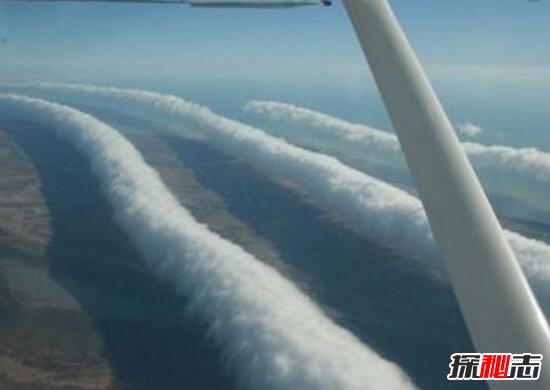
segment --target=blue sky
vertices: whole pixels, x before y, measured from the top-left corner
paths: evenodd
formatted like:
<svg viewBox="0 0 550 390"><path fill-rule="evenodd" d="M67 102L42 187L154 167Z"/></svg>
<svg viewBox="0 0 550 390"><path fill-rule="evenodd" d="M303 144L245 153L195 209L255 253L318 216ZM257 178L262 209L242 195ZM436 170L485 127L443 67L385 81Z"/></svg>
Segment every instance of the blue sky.
<svg viewBox="0 0 550 390"><path fill-rule="evenodd" d="M391 127L342 4L337 0L331 8L320 7L286 10L217 10L193 9L184 5L0 2L0 81L28 81L43 80L107 84L152 88L176 93L208 105L231 116L242 116L242 104L252 98L283 100L319 109L331 114L385 128ZM392 4L403 26L434 84L452 120L456 122L472 121L486 129L486 141L520 145L536 145L550 151L549 112L550 97L550 0L391 0Z"/></svg>
<svg viewBox="0 0 550 390"><path fill-rule="evenodd" d="M338 80L367 74L362 56L341 3L337 0L332 8L312 8L276 11L240 10L204 10L175 5L124 5L68 3L45 4L0 2L0 75L10 79L125 78L138 77L168 79L281 79L312 80L332 78ZM507 77L511 71L514 77L529 77L538 71L543 77L550 62L550 1L506 0L468 0L452 1L430 0L393 0L392 4L423 61L435 75L448 76L448 69L452 69L452 75L484 76Z"/></svg>

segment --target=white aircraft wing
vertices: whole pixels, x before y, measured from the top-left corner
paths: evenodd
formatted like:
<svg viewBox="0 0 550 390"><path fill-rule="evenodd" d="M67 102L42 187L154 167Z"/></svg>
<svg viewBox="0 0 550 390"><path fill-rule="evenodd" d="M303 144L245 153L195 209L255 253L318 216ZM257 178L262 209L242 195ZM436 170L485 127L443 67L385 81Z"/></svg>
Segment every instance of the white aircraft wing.
<svg viewBox="0 0 550 390"><path fill-rule="evenodd" d="M133 3L147 3L170 4L186 4L195 7L207 7L230 8L290 8L304 6L320 6L318 5L329 6L332 4L332 0L10 0L13 1L40 1L57 2L61 1L74 2L78 2Z"/></svg>
<svg viewBox="0 0 550 390"><path fill-rule="evenodd" d="M330 7L332 0L184 0L184 2L196 7L213 7L236 8L282 8L304 6L324 5Z"/></svg>

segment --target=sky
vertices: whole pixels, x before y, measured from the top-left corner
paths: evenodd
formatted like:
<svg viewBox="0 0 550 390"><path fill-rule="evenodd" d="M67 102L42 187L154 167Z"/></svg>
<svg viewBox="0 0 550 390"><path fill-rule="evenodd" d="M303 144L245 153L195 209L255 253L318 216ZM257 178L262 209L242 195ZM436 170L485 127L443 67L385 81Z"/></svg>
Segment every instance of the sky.
<svg viewBox="0 0 550 390"><path fill-rule="evenodd" d="M151 88L178 94L210 106L223 113L243 119L242 106L249 99L275 99L299 104L352 120L383 128L391 126L341 1L336 0L332 7L313 7L279 10L196 9L185 5L17 2L0 0L0 81L61 81ZM526 146L535 145L550 151L550 111L547 103L550 97L550 0L413 0L390 0L391 4L453 121L457 123L471 122L483 128L484 141Z"/></svg>
<svg viewBox="0 0 550 390"><path fill-rule="evenodd" d="M51 79L72 77L190 79L296 79L305 80L353 78L367 73L362 55L341 2L336 0L332 8L316 7L285 10L230 10L194 9L184 5L48 3L2 1L0 5L0 76L28 79L33 77ZM446 75L451 68L455 78L459 75L503 77L515 72L516 77L530 78L533 73L547 75L550 62L550 1L508 0L466 0L456 1L424 0L420 1L392 0L392 4L421 59L434 75Z"/></svg>

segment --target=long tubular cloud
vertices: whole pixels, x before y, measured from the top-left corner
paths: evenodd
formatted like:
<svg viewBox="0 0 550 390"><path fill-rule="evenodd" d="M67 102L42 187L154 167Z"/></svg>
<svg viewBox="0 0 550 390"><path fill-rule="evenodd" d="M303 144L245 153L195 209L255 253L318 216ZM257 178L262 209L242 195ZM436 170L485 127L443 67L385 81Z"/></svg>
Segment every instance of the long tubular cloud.
<svg viewBox="0 0 550 390"><path fill-rule="evenodd" d="M322 129L339 136L350 141L361 141L367 143L369 147L377 149L382 152L389 152L396 153L400 152L400 148L396 135L360 124L354 124L332 116L305 108L290 104L273 101L268 101L252 100L245 104L245 110L251 112L264 116L277 121L282 121L300 124Z"/></svg>
<svg viewBox="0 0 550 390"><path fill-rule="evenodd" d="M252 100L245 105L246 110L277 120L282 120L324 129L345 139L355 142L360 141L369 147L383 152L400 153L398 141L395 135L387 132L369 127L365 125L348 122L320 112L290 104L272 101L264 101ZM507 170L517 170L521 173L526 173L539 180L550 180L550 154L535 148L515 148L507 146L497 145L490 146L469 142L463 142L464 148L475 164L484 165L503 168ZM471 124L466 125L471 128Z"/></svg>
<svg viewBox="0 0 550 390"><path fill-rule="evenodd" d="M138 151L121 135L112 128L91 116L69 107L39 99L0 93L0 101L4 106L29 109L40 119L54 126L58 135L72 142L90 161L93 174L101 181L104 191L115 211L115 219L133 240L156 275L174 284L180 293L190 299L191 312L198 314L208 325L209 332L224 351L241 384L253 389L352 389L381 388L394 389L413 388L412 383L396 365L383 359L349 332L338 326L322 313L320 308L290 282L271 267L259 261L238 246L223 239L195 220L177 201L162 182L157 173L145 163Z"/></svg>
<svg viewBox="0 0 550 390"><path fill-rule="evenodd" d="M432 260L437 259L437 250L426 215L419 199L402 190L343 164L335 158L303 149L248 125L220 116L208 108L185 100L175 96L140 90L82 85L41 83L33 84L33 88L62 91L101 97L124 103L132 102L146 109L154 109L191 120L200 125L213 144L224 151L247 158L258 168L271 175L297 183L304 190L313 195L327 209L358 226L365 234L386 246L399 249L405 254ZM550 246L540 241L528 238L516 233L504 231L525 272L533 281L550 282Z"/></svg>

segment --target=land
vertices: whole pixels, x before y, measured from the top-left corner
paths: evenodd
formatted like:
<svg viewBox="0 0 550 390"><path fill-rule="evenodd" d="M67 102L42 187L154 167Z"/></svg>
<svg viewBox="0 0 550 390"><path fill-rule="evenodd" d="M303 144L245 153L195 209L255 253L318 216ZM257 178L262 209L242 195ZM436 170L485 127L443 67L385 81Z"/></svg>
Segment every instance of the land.
<svg viewBox="0 0 550 390"><path fill-rule="evenodd" d="M133 244L113 221L113 212L100 190L101 186L91 174L86 159L69 145L55 138L50 130L32 122L11 122L10 128L0 134L0 269L0 389L114 389L119 390L225 389L234 388L219 351L205 335L204 324L195 319L185 317L185 298L176 294L174 288L152 277ZM258 172L245 161L222 153L201 140L145 131L129 132L127 136L179 200L198 220L223 237L240 245L261 260L270 263L312 296L334 320L351 330L362 340L407 370L422 388L442 388L450 352L472 348L455 300L448 286L437 281L416 262L377 245L316 205L315 201L300 193L293 183L278 182ZM417 353L425 350L426 358L420 362Z"/></svg>
<svg viewBox="0 0 550 390"><path fill-rule="evenodd" d="M50 276L47 254L47 248L52 236L50 221L51 216L41 191L40 178L33 164L7 134L0 130L0 355L0 388L8 390L33 388L48 389L98 389L107 388L109 383L109 368L101 354L101 341L86 314L70 294Z"/></svg>
<svg viewBox="0 0 550 390"><path fill-rule="evenodd" d="M228 386L216 352L201 339L200 324L182 322L183 303L170 288L154 281L128 239L114 224L111 210L99 192L99 186L90 175L84 160L46 129L35 129L34 123L16 122L6 131L0 129L0 388L5 390L36 389L174 389L179 388L208 389ZM219 234L240 244L252 253L282 269L287 269L268 240L260 237L248 226L230 213L224 200L214 192L203 187L162 139L134 132L129 137L182 203L200 221ZM183 343L189 348L174 352L173 344Z"/></svg>

